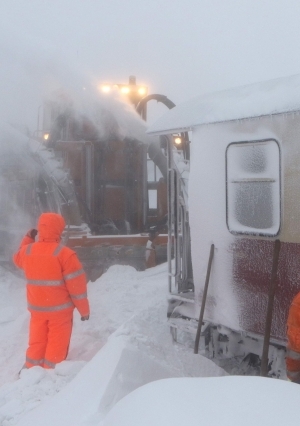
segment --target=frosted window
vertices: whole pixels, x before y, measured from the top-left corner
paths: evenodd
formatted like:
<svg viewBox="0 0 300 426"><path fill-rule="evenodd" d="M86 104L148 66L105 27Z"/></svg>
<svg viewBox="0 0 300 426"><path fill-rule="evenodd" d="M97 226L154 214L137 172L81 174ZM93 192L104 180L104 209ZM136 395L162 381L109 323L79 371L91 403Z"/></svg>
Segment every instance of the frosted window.
<svg viewBox="0 0 300 426"><path fill-rule="evenodd" d="M237 233L259 235L275 235L279 232L280 224L280 156L279 147L276 141L272 140L261 141L238 143L233 143L228 146L226 158L227 162L227 224L230 232Z"/></svg>

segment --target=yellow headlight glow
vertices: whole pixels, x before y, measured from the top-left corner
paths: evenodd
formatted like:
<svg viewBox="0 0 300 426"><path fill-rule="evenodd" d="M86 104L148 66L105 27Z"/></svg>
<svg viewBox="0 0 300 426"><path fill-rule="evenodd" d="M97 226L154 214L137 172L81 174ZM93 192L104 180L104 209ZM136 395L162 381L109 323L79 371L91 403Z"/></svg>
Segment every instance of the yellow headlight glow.
<svg viewBox="0 0 300 426"><path fill-rule="evenodd" d="M122 86L124 87L121 87L120 91L124 94L128 94L130 92L130 88L126 86Z"/></svg>
<svg viewBox="0 0 300 426"><path fill-rule="evenodd" d="M50 136L50 134L49 133L44 133L43 138L46 142L49 138Z"/></svg>
<svg viewBox="0 0 300 426"><path fill-rule="evenodd" d="M143 96L144 95L145 95L147 91L145 87L141 87L138 89L138 93Z"/></svg>
<svg viewBox="0 0 300 426"><path fill-rule="evenodd" d="M101 86L101 90L105 93L106 93L110 92L111 88L111 86L107 84Z"/></svg>

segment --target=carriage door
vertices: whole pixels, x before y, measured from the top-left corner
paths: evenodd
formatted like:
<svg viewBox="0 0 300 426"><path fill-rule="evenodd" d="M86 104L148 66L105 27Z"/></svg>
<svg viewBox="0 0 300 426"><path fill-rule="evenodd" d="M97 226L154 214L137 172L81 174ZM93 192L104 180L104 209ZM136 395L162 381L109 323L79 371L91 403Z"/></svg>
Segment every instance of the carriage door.
<svg viewBox="0 0 300 426"><path fill-rule="evenodd" d="M189 217L187 199L187 183L183 178L174 160L173 151L173 143L169 140L168 149L168 231L169 235L168 242L169 287L169 291L173 294L182 293L190 293L194 290L191 257L190 238Z"/></svg>

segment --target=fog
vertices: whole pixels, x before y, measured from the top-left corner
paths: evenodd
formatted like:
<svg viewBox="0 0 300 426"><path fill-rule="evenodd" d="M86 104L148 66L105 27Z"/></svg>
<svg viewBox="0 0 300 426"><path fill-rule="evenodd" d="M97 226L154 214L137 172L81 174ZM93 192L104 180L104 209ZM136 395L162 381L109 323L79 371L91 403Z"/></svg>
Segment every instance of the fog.
<svg viewBox="0 0 300 426"><path fill-rule="evenodd" d="M176 104L199 94L273 78L300 73L300 58L297 54L300 29L298 23L300 4L297 0L163 0L140 1L102 0L13 0L0 2L1 25L0 50L1 67L0 72L0 113L2 118L28 125L32 128L36 127L38 109L44 94L61 85L77 91L89 85L95 89L100 82L106 81L126 83L129 75L136 75L138 83L147 84L150 93L161 93L168 96ZM159 106L154 101L149 108L149 122L165 111L165 107Z"/></svg>
<svg viewBox="0 0 300 426"><path fill-rule="evenodd" d="M41 124L44 100L57 99L62 96L70 101L74 110L97 121L100 110L117 121L118 131L122 137L129 136L142 140L145 127L124 99L106 98L99 91L99 85L104 82L117 83L127 83L129 75L136 75L138 84L147 84L150 93L164 94L177 104L200 94L278 77L300 73L300 58L298 52L300 3L295 0L173 0L129 1L113 0L13 0L0 2L1 27L0 32L0 122L9 122L26 133L27 129L32 134ZM153 122L166 111L166 106L152 102L148 106L148 123ZM5 140L1 136L0 149Z"/></svg>

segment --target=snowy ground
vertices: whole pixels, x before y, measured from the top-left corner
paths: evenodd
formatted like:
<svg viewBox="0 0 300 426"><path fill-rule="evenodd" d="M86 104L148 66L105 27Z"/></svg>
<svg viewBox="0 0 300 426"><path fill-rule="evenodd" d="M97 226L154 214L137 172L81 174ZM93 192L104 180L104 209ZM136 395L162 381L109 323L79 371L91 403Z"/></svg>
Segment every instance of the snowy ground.
<svg viewBox="0 0 300 426"><path fill-rule="evenodd" d="M154 426L158 425L167 426L281 426L299 426L299 405L300 389L299 385L280 380L257 377L232 376L234 377L210 378L174 378L156 381L141 387L126 396L112 408L100 426Z"/></svg>
<svg viewBox="0 0 300 426"><path fill-rule="evenodd" d="M43 418L43 413L49 412L53 418L49 423L63 426L99 425L107 413L117 401L137 387L152 380L171 377L201 377L227 375L224 371L204 357L194 355L190 349L172 343L166 316L167 306L167 269L166 264L138 273L134 268L127 266L113 266L97 281L89 284L88 290L91 307L91 319L87 322L81 322L79 315L75 313L73 332L68 360L58 365L54 371L46 371L38 367L23 371L19 380L17 374L23 364L27 341L29 315L26 310L25 289L25 281L0 268L0 359L2 367L0 371L0 426L46 424ZM75 422L70 416L70 408L63 402L68 400L74 407L71 411L76 412L75 407L77 403L76 388L79 394L80 415Z"/></svg>

